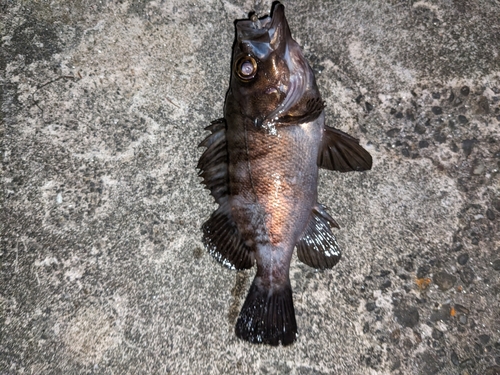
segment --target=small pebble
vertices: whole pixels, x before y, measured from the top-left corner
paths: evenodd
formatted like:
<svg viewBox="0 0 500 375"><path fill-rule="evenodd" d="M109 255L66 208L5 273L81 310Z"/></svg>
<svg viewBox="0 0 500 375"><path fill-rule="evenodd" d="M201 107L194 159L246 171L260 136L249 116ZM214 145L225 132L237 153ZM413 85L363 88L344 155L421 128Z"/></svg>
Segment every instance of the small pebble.
<svg viewBox="0 0 500 375"><path fill-rule="evenodd" d="M466 157L467 157L470 155L475 142L475 140L473 139L467 139L462 142L462 148Z"/></svg>
<svg viewBox="0 0 500 375"><path fill-rule="evenodd" d="M437 284L441 291L446 291L453 287L457 279L455 276L451 275L444 271L442 271L434 275L433 280L435 284Z"/></svg>
<svg viewBox="0 0 500 375"><path fill-rule="evenodd" d="M480 342L481 342L482 345L487 345L490 340L490 336L486 334L483 334L478 337Z"/></svg>
<svg viewBox="0 0 500 375"><path fill-rule="evenodd" d="M459 123L463 124L467 124L469 122L467 118L468 117L462 116L464 115L459 115L458 118Z"/></svg>
<svg viewBox="0 0 500 375"><path fill-rule="evenodd" d="M390 288L392 284L390 280L386 280L385 282L381 284L381 289L386 289Z"/></svg>
<svg viewBox="0 0 500 375"><path fill-rule="evenodd" d="M438 340L442 338L444 333L439 330L435 328L434 328L432 332L432 338L436 340Z"/></svg>
<svg viewBox="0 0 500 375"><path fill-rule="evenodd" d="M486 212L486 216L490 221L494 221L495 219L495 214L493 210L489 208L488 208Z"/></svg>
<svg viewBox="0 0 500 375"><path fill-rule="evenodd" d="M459 255L457 259L458 264L462 265L462 266L466 264L467 263L469 259L469 255L466 253L462 253L464 254Z"/></svg>
<svg viewBox="0 0 500 375"><path fill-rule="evenodd" d="M414 262L412 260L408 259L406 260L405 260L403 268L408 272L413 272L414 268Z"/></svg>
<svg viewBox="0 0 500 375"><path fill-rule="evenodd" d="M415 116L413 112L411 110L407 110L406 113L406 119L412 121L414 121L415 120Z"/></svg>
<svg viewBox="0 0 500 375"><path fill-rule="evenodd" d="M476 328L477 325L475 320L473 319L469 319L469 327L472 329Z"/></svg>
<svg viewBox="0 0 500 375"><path fill-rule="evenodd" d="M414 131L419 134L424 134L426 132L426 128L425 125L421 124L422 123L417 123L415 126Z"/></svg>
<svg viewBox="0 0 500 375"><path fill-rule="evenodd" d="M470 90L468 86L463 86L460 90L461 95L466 96L468 96L470 92Z"/></svg>
<svg viewBox="0 0 500 375"><path fill-rule="evenodd" d="M370 312L373 311L376 307L376 303L372 302L370 302L365 305L366 310Z"/></svg>
<svg viewBox="0 0 500 375"><path fill-rule="evenodd" d="M480 114L487 114L490 112L490 108L488 99L484 96L480 96L480 97L477 103L478 107L478 111L476 111Z"/></svg>
<svg viewBox="0 0 500 375"><path fill-rule="evenodd" d="M435 132L433 137L435 138L433 139L439 143L443 143L445 142L447 138L445 137L447 136L440 132Z"/></svg>
<svg viewBox="0 0 500 375"><path fill-rule="evenodd" d="M452 351L450 357L451 362L456 366L458 366L460 363L458 356L455 351Z"/></svg>
<svg viewBox="0 0 500 375"><path fill-rule="evenodd" d="M440 309L436 310L435 310L431 313L430 320L433 322L441 321L445 321L449 319L450 315L450 311L451 309L449 304L445 304L440 307Z"/></svg>
<svg viewBox="0 0 500 375"><path fill-rule="evenodd" d="M405 327L412 328L418 324L419 320L419 313L417 307L406 306L402 306L395 309L394 312L396 319L401 325Z"/></svg>
<svg viewBox="0 0 500 375"><path fill-rule="evenodd" d="M401 336L401 332L399 328L397 328L391 332L390 337L393 342L398 342Z"/></svg>
<svg viewBox="0 0 500 375"><path fill-rule="evenodd" d="M429 142L425 141L427 140L423 140L419 142L418 147L421 148L427 148L429 146Z"/></svg>
<svg viewBox="0 0 500 375"><path fill-rule="evenodd" d="M463 102L459 97L458 97L454 100L453 105L456 107L460 106Z"/></svg>
<svg viewBox="0 0 500 375"><path fill-rule="evenodd" d="M430 266L428 265L422 265L424 266L420 266L417 270L417 278L420 279L421 279L428 275L430 270Z"/></svg>
<svg viewBox="0 0 500 375"><path fill-rule="evenodd" d="M441 107L437 106L433 106L431 109L434 114L437 115L441 115L443 112Z"/></svg>
<svg viewBox="0 0 500 375"><path fill-rule="evenodd" d="M483 174L484 170L485 170L485 166L482 164L477 165L473 170L473 173L474 175L478 175Z"/></svg>
<svg viewBox="0 0 500 375"><path fill-rule="evenodd" d="M460 150L459 149L457 145L453 142L451 142L450 146L450 150L456 153Z"/></svg>
<svg viewBox="0 0 500 375"><path fill-rule="evenodd" d="M460 273L460 277L463 283L468 286L469 285L474 281L475 276L474 272L470 266L465 266L461 271Z"/></svg>
<svg viewBox="0 0 500 375"><path fill-rule="evenodd" d="M460 315L459 320L459 322L463 325L467 324L467 322L468 320L466 315Z"/></svg>
<svg viewBox="0 0 500 375"><path fill-rule="evenodd" d="M493 207L496 208L497 211L500 211L500 199L497 199L493 201ZM500 157L500 151L499 153L499 159Z"/></svg>
<svg viewBox="0 0 500 375"><path fill-rule="evenodd" d="M387 136L392 138L396 136L400 133L400 129L394 128L395 129L388 130L386 133Z"/></svg>
<svg viewBox="0 0 500 375"><path fill-rule="evenodd" d="M365 323L363 326L363 333L365 333L369 332L369 324L370 323L366 322Z"/></svg>
<svg viewBox="0 0 500 375"><path fill-rule="evenodd" d="M455 310L459 313L465 314L469 314L469 310L465 307L464 306L459 304L455 304L454 306Z"/></svg>
<svg viewBox="0 0 500 375"><path fill-rule="evenodd" d="M493 269L497 271L500 271L500 259L496 259L496 260L492 262Z"/></svg>

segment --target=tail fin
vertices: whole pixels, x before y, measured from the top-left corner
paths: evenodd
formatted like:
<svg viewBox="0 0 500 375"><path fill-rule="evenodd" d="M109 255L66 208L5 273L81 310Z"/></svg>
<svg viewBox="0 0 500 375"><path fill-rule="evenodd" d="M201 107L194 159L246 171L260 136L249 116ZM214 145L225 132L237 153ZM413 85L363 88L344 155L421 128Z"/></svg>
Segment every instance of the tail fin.
<svg viewBox="0 0 500 375"><path fill-rule="evenodd" d="M285 346L291 344L296 340L297 332L297 327L293 303L291 286L289 280L285 285L270 289L263 286L260 277L256 277L251 286L248 295L239 315L235 330L238 337L247 341L254 343L261 343L276 346L280 343Z"/></svg>

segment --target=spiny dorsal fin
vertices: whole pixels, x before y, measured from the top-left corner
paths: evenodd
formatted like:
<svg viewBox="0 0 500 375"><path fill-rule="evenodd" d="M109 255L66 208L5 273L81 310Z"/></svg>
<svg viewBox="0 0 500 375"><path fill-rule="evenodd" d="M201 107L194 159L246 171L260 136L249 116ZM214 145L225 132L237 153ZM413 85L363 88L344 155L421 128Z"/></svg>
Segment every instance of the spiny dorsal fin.
<svg viewBox="0 0 500 375"><path fill-rule="evenodd" d="M210 130L211 134L204 139L199 145L199 147L206 147L206 149L200 158L197 167L199 170L199 174L203 179L206 188L210 190L217 203L222 204L224 199L228 193L228 159L226 141L226 124L224 119L220 119L215 121L209 126L204 129Z"/></svg>
<svg viewBox="0 0 500 375"><path fill-rule="evenodd" d="M340 247L335 237L331 231L330 226L338 228L338 225L324 209L322 205L318 203L312 211L310 220L302 236L296 245L298 258L304 263L316 269L324 269L331 268L337 264L341 257L341 252Z"/></svg>
<svg viewBox="0 0 500 375"><path fill-rule="evenodd" d="M342 172L355 171L363 171L371 169L372 165L372 157L363 147L359 145L359 140L337 129L325 126L322 138L322 141L318 156L318 166L325 169L333 170Z"/></svg>

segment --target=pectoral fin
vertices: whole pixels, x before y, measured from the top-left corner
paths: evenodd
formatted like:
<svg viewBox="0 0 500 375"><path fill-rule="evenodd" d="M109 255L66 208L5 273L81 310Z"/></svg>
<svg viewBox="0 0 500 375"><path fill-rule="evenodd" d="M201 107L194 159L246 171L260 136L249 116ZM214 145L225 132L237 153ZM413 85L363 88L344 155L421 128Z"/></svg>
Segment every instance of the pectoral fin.
<svg viewBox="0 0 500 375"><path fill-rule="evenodd" d="M355 171L363 171L371 169L372 165L372 157L363 147L359 145L359 140L337 129L325 126L322 138L321 147L318 156L318 166L325 169L334 170L342 172Z"/></svg>
<svg viewBox="0 0 500 375"><path fill-rule="evenodd" d="M318 203L312 211L310 220L302 236L296 245L298 258L304 263L316 269L324 269L331 268L337 264L341 257L341 251L336 239L331 231L330 226L338 228L338 225L324 209L322 205Z"/></svg>

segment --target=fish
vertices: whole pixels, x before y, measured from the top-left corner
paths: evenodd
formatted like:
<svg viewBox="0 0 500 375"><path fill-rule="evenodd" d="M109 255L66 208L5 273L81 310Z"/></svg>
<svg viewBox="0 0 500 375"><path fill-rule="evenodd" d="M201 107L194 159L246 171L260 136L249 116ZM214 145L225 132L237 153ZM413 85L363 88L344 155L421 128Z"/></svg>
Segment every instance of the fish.
<svg viewBox="0 0 500 375"><path fill-rule="evenodd" d="M317 86L314 74L299 45L292 37L283 4L274 2L270 15L259 18L253 13L249 18L235 21L236 34L232 55L230 86L226 94L223 118L214 121L205 129L211 132L200 144L204 149L197 166L202 181L219 206L202 226L204 246L218 262L230 269L240 270L251 269L256 263L256 273L236 322L235 336L252 343L274 346L293 344L298 336L289 271L293 252L296 247L299 260L309 266L321 270L330 269L338 263L341 257L341 250L331 228L339 228L337 223L317 200L318 168L342 172L371 170L373 157L359 144L359 140L333 127L325 125L325 105Z"/></svg>

